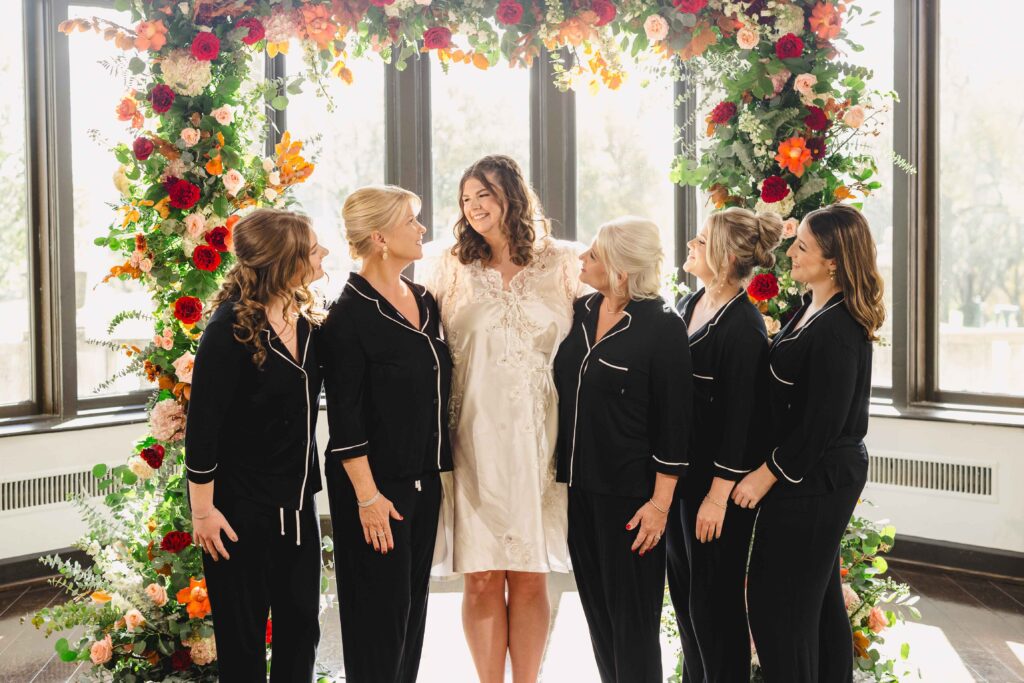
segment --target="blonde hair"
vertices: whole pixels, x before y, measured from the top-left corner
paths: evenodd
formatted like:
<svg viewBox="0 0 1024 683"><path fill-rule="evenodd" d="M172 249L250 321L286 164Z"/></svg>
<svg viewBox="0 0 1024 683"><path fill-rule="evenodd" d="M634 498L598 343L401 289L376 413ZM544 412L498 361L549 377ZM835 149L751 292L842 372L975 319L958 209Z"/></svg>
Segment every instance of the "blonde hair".
<svg viewBox="0 0 1024 683"><path fill-rule="evenodd" d="M227 302L233 302L236 318L233 328L235 340L253 349L252 361L261 368L267 353L259 333L268 327L267 307L277 300L286 301L284 315L297 314L318 325L324 316L320 300L306 284L314 274L310 261L312 228L310 219L305 215L272 208L260 208L241 219L233 228L232 237L236 263L227 274L213 301L213 309Z"/></svg>
<svg viewBox="0 0 1024 683"><path fill-rule="evenodd" d="M372 236L374 232L387 232L402 219L404 210L411 205L414 213L418 213L422 203L419 196L410 191L395 185L370 185L359 188L349 195L343 206L342 215L345 227L345 234L353 259L364 259L373 253L373 245Z"/></svg>
<svg viewBox="0 0 1024 683"><path fill-rule="evenodd" d="M705 260L716 281L721 277L733 277L742 283L750 277L755 267L770 269L775 265L774 251L782 241L783 221L777 214L771 212L757 213L741 207L732 207L712 214L707 219ZM730 255L734 260L730 265Z"/></svg>
<svg viewBox="0 0 1024 683"><path fill-rule="evenodd" d="M653 299L658 297L661 284L661 266L664 258L658 226L649 220L632 216L624 216L612 220L600 226L594 241L593 248L598 258L606 268L612 292L617 296L624 296L632 300ZM619 284L619 277L625 275L625 292Z"/></svg>

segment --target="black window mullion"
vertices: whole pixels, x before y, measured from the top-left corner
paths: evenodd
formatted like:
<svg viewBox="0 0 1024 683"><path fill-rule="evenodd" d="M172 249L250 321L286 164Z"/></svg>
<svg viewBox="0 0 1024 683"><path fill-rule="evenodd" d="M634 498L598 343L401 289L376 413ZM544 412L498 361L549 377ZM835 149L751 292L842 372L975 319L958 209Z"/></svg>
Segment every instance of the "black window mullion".
<svg viewBox="0 0 1024 683"><path fill-rule="evenodd" d="M687 243L694 238L701 228L697 223L698 217L698 189L693 186L684 186L676 184L674 188L674 205L675 237L674 254L679 282L684 283L692 290L696 289L697 282L694 275L681 271L687 257ZM674 82L673 91L675 128L679 131L679 139L674 142L674 151L677 156L687 150L696 150L696 128L694 124L697 102L695 79L684 76Z"/></svg>
<svg viewBox="0 0 1024 683"><path fill-rule="evenodd" d="M554 74L549 56L545 53L534 61L531 71L530 124L530 182L537 190L547 216L552 219L552 232L556 238L575 240L577 235L576 146L576 122L575 97L573 91L561 92L554 85Z"/></svg>
<svg viewBox="0 0 1024 683"><path fill-rule="evenodd" d="M429 230L429 240L434 237L433 223L432 190L430 86L430 56L422 56L418 59L410 60L404 70L400 71L392 64L385 66L385 182L401 186L419 195L422 201L420 219Z"/></svg>

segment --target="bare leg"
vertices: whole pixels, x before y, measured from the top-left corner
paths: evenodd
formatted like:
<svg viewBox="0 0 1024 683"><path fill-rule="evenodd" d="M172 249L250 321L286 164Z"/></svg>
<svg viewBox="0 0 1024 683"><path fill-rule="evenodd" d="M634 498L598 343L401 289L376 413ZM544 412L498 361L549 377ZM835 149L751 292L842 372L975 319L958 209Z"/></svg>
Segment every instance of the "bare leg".
<svg viewBox="0 0 1024 683"><path fill-rule="evenodd" d="M471 572L464 575L464 592L462 608L462 618L465 635L481 683L500 683L504 680L505 663L509 640L508 608L505 599L505 583L506 575L504 571Z"/></svg>
<svg viewBox="0 0 1024 683"><path fill-rule="evenodd" d="M550 608L547 589L547 577L546 573L507 571L509 591L509 645L514 683L536 683L541 666L550 624Z"/></svg>

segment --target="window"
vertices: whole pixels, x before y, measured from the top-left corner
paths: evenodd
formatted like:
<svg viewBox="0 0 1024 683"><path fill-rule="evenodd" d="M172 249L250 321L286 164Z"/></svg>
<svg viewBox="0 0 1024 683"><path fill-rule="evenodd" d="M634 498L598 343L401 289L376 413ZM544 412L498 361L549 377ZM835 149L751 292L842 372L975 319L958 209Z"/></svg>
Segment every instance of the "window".
<svg viewBox="0 0 1024 683"><path fill-rule="evenodd" d="M0 329L0 406L29 402L33 399L33 363L34 351L32 346L29 256L29 227L27 199L24 56L24 29L20 11L10 11L6 21L0 25L0 82L4 83L7 96L0 104L0 185L5 189L0 196L0 214L4 217L0 227L0 318L5 322Z"/></svg>
<svg viewBox="0 0 1024 683"><path fill-rule="evenodd" d="M1024 182L1024 101L1009 94L1020 88L1018 71L1004 65L1016 63L1016 29L1024 20L1024 5L1011 0L987 3L983 13L972 3L944 2L939 6L938 123L938 289L936 317L938 328L937 388L942 391L1024 396L1024 199L1019 192Z"/></svg>
<svg viewBox="0 0 1024 683"><path fill-rule="evenodd" d="M447 75L432 54L430 76L432 133L431 138L432 171L433 233L436 238L447 239L459 215L458 187L463 171L477 159L490 154L505 154L513 157L528 175L530 166L530 93L529 70L521 68L510 68L504 63L484 71L467 64L450 65Z"/></svg>
<svg viewBox="0 0 1024 683"><path fill-rule="evenodd" d="M595 95L580 87L576 93L577 181L577 239L588 245L602 223L623 215L633 215L653 220L660 228L665 259L663 273L674 272L675 241L677 230L674 214L674 187L669 177L673 156L674 118L672 81L667 77L650 79L642 67L625 60L626 78L618 90L601 89Z"/></svg>
<svg viewBox="0 0 1024 683"><path fill-rule="evenodd" d="M133 372L108 382L131 362L117 344L145 345L152 335L152 323L145 320L128 320L108 335L107 328L113 318L122 311L134 310L150 313L152 301L138 281L103 280L115 263L115 254L95 246L94 239L106 234L110 222L121 217L114 209L120 205L120 196L112 181L119 164L109 150L127 137L127 123L117 120L113 107L128 90L123 76L114 73L116 63L110 44L94 36L83 36L68 41L70 78L72 174L73 188L76 336L78 379L78 394L80 399L152 388L144 378ZM90 14L124 25L132 24L129 13L93 7ZM70 16L84 15L82 8L71 7Z"/></svg>
<svg viewBox="0 0 1024 683"><path fill-rule="evenodd" d="M385 170L385 110L384 81L385 67L375 54L370 58L352 61L349 65L354 74L353 84L347 85L339 79L333 79L326 86L333 103L333 111L329 111L327 98L317 96L312 85L305 82L302 94L290 97L287 113L288 128L294 139L305 141L307 155L316 165L314 173L306 182L295 187L294 195L304 211L312 218L319 240L331 251L324 264L327 273L343 274L350 270L352 263L342 229L341 212L344 201L353 190L365 185L383 183ZM339 293L342 278L336 277L334 281L322 285L329 295ZM301 59L297 56L288 60L290 70L302 69Z"/></svg>

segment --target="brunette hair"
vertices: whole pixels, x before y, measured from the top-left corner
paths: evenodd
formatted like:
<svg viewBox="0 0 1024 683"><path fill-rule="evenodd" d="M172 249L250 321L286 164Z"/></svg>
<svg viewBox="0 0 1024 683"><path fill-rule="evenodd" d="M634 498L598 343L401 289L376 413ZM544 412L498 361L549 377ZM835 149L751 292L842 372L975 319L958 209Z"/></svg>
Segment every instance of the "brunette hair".
<svg viewBox="0 0 1024 683"><path fill-rule="evenodd" d="M540 224L543 234L548 235L550 228L538 198L527 182L520 166L513 158L503 155L490 155L482 158L466 169L459 183L459 196L460 216L454 227L456 242L451 252L464 264L479 260L486 262L492 258L491 250L485 239L472 228L466 217L462 198L465 184L471 178L475 178L502 203L501 230L507 239L512 263L524 267L531 262L537 237L536 225ZM487 175L494 176L494 183Z"/></svg>
<svg viewBox="0 0 1024 683"><path fill-rule="evenodd" d="M260 208L241 219L234 227L232 238L237 261L227 274L221 288L213 298L213 308L233 302L236 318L233 328L235 340L253 349L252 361L261 368L267 353L259 334L269 325L266 312L268 306L277 299L286 301L285 314L295 313L318 325L325 317L319 299L306 284L313 274L310 262L311 240L311 220L305 215L272 208Z"/></svg>
<svg viewBox="0 0 1024 683"><path fill-rule="evenodd" d="M370 185L355 190L345 201L342 211L346 238L348 242L351 254L354 259L364 259L373 253L372 233L377 232L386 232L401 220L404 209L411 205L414 213L418 213L421 203L421 198L409 190L393 185Z"/></svg>
<svg viewBox="0 0 1024 683"><path fill-rule="evenodd" d="M878 338L876 333L883 323L886 315L883 296L884 282L877 268L877 256L876 247L867 221L861 212L851 206L843 204L835 204L810 212L804 219L826 259L836 259L835 283L843 293L845 305L857 322L862 325L869 340L874 341Z"/></svg>
<svg viewBox="0 0 1024 683"><path fill-rule="evenodd" d="M658 297L661 280L660 271L664 256L658 226L649 220L631 216L624 216L605 223L599 228L592 247L606 269L613 294L633 300L653 299ZM621 291L617 281L622 273L626 276L625 291Z"/></svg>
<svg viewBox="0 0 1024 683"><path fill-rule="evenodd" d="M712 214L708 218L706 236L706 260L716 279L721 275L732 274L740 282L747 281L756 266L770 270L775 264L774 250L780 245L783 229L782 219L773 212L757 213L744 208L732 207ZM730 254L734 257L733 264L728 263Z"/></svg>

